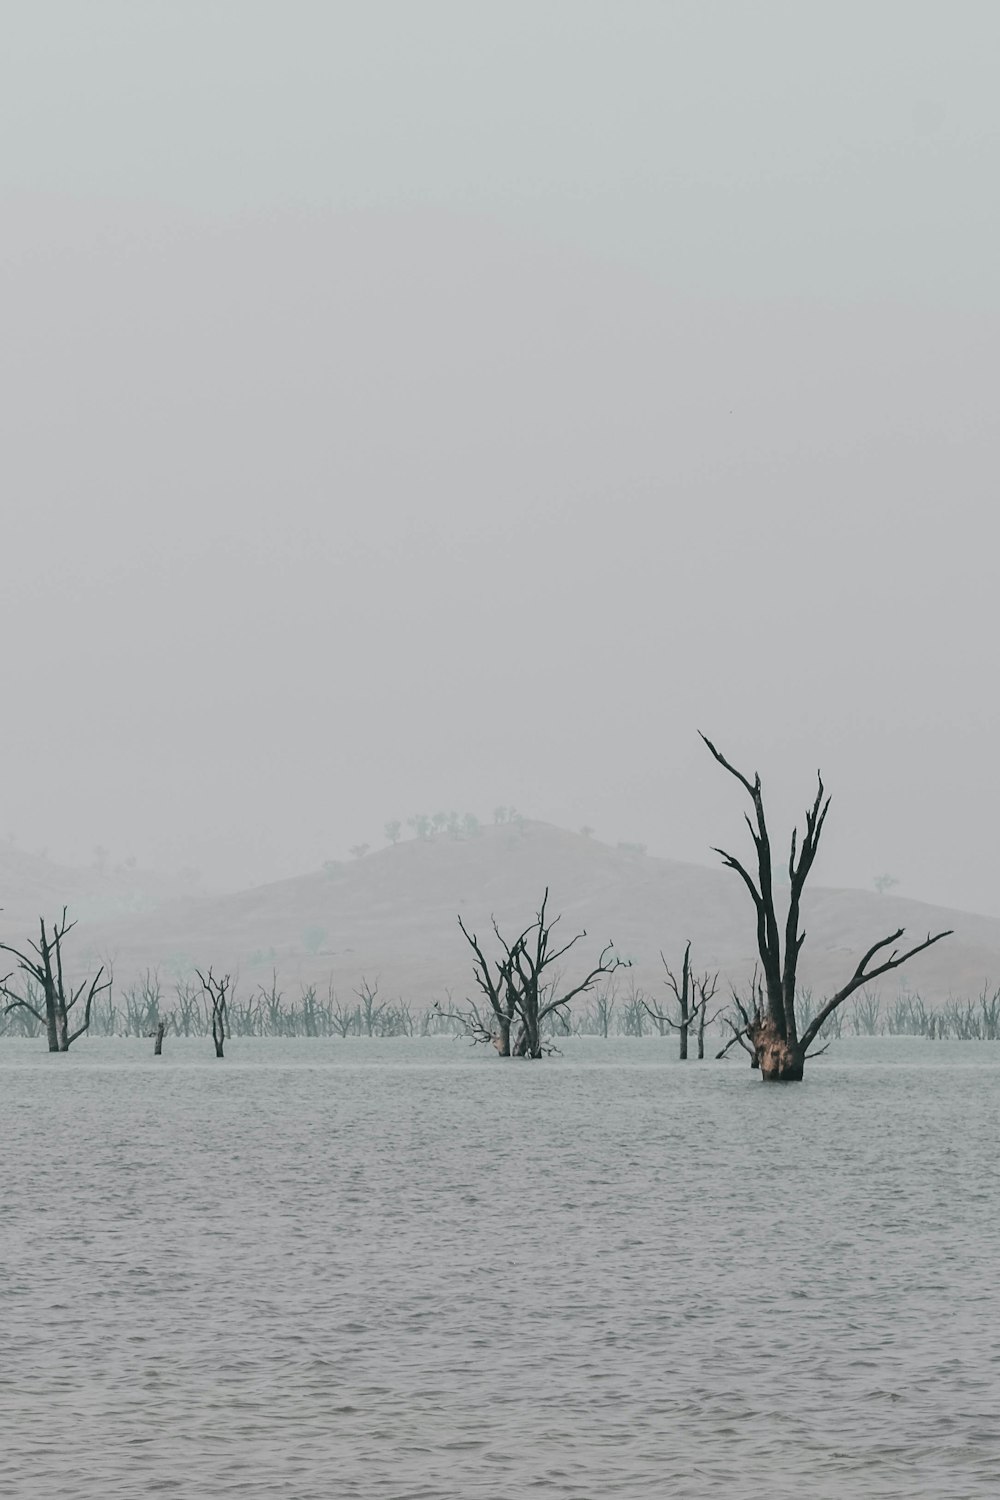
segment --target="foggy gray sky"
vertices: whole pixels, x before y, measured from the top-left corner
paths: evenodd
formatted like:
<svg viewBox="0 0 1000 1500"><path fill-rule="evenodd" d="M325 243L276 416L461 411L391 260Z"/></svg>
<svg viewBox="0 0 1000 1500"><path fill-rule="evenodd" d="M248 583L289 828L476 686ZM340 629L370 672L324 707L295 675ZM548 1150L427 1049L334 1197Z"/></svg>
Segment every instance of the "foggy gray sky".
<svg viewBox="0 0 1000 1500"><path fill-rule="evenodd" d="M740 838L740 799L695 736L699 726L766 783L776 830L804 807L820 764L835 800L817 880L862 885L890 870L905 894L999 913L996 429L1000 220L999 8L994 3L611 3L394 3L11 1L0 51L0 186L5 202L2 379L5 770L0 819L24 847L87 862L95 845L232 884L298 872L380 836L387 817L513 803L528 814L701 862Z"/></svg>

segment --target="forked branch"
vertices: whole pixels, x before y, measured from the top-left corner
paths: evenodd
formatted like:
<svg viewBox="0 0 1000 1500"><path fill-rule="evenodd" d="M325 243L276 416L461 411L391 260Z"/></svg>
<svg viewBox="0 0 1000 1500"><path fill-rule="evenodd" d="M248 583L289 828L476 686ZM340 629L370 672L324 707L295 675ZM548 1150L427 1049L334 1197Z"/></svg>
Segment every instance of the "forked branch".
<svg viewBox="0 0 1000 1500"><path fill-rule="evenodd" d="M860 960L850 980L821 1008L804 1033L802 1040L803 1049L807 1051L829 1017L855 990L886 973L901 966L911 958L953 933L951 929L928 935L926 939L901 954L894 948L889 957L873 968L867 967L873 958L904 935L905 929L901 928L874 943Z"/></svg>

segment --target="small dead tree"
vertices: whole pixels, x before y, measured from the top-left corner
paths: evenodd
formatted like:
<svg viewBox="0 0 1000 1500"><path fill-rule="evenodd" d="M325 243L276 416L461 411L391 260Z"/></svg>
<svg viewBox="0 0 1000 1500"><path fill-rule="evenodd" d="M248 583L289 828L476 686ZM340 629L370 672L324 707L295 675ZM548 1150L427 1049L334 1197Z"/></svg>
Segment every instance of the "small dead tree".
<svg viewBox="0 0 1000 1500"><path fill-rule="evenodd" d="M591 1029L607 1040L618 997L618 984L616 980L612 980L595 990L593 1011L588 1017Z"/></svg>
<svg viewBox="0 0 1000 1500"><path fill-rule="evenodd" d="M640 1038L644 1036L647 1011L644 991L637 985L634 975L630 975L626 992L622 998L619 1015L620 1023L620 1032L627 1036Z"/></svg>
<svg viewBox="0 0 1000 1500"><path fill-rule="evenodd" d="M226 1036L228 998L232 988L232 981L229 973L217 978L210 967L206 976L197 967L195 970L206 998L206 1008L210 1009L211 1027L216 1057L220 1059L224 1057L224 1043Z"/></svg>
<svg viewBox="0 0 1000 1500"><path fill-rule="evenodd" d="M660 955L666 973L668 986L672 992L677 1006L677 1015L673 1017L643 1000L643 1007L657 1024L662 1037L668 1028L679 1034L679 1061L687 1061L689 1053L689 1031L696 1026L698 1060L704 1059L704 1039L707 1022L707 1009L716 992L718 975L712 976L706 972L698 978L693 974L690 960L691 944L690 939L685 946L680 981L671 969L662 951Z"/></svg>
<svg viewBox="0 0 1000 1500"><path fill-rule="evenodd" d="M166 1024L163 1020L159 1020L154 1035L154 1055L158 1056L162 1055L162 1048L164 1036L166 1028Z"/></svg>
<svg viewBox="0 0 1000 1500"><path fill-rule="evenodd" d="M272 981L270 987L266 987L262 982L257 985L257 1009L262 1019L261 1023L267 1035L277 1036L283 1034L286 1028L286 1017L283 1008L283 994L278 985L276 969L272 969Z"/></svg>
<svg viewBox="0 0 1000 1500"><path fill-rule="evenodd" d="M44 918L39 918L40 936L37 943L29 940L27 953L5 943L0 943L0 950L15 958L24 980L17 992L9 986L10 975L0 983L0 992L7 1000L3 1015L22 1007L46 1027L49 1052L65 1052L90 1026L93 1007L97 996L111 989L112 977L104 978L104 965L91 980L85 979L75 988L65 980L62 949L63 940L77 923L68 921L65 906L60 917L48 930ZM82 998L84 1010L79 1025L72 1029L70 1016Z"/></svg>
<svg viewBox="0 0 1000 1500"><path fill-rule="evenodd" d="M734 1046L738 1045L750 1055L752 1069L759 1069L759 1059L756 1047L750 1039L751 1033L756 1034L765 1016L763 990L759 980L758 971L755 966L751 987L751 997L747 1002L742 999L734 986L731 987L732 1002L737 1014L737 1019L730 1013L723 1014L723 1021L731 1033L728 1041L716 1055L716 1060L722 1060Z"/></svg>
<svg viewBox="0 0 1000 1500"><path fill-rule="evenodd" d="M694 981L693 1013L696 1019L696 1035L697 1057L698 1061L705 1060L705 1036L707 1028L715 1022L721 1012L717 1011L710 1019L707 1013L716 993L718 982L718 973L710 976L707 971Z"/></svg>
<svg viewBox="0 0 1000 1500"><path fill-rule="evenodd" d="M379 985L378 979L373 984L362 975L361 986L353 991L359 999L358 1013L360 1026L368 1037L374 1037L388 1005L388 1001L378 1001Z"/></svg>
<svg viewBox="0 0 1000 1500"><path fill-rule="evenodd" d="M172 1020L175 1034L189 1037L193 1032L200 1034L201 1021L198 988L189 978L178 978L175 982L175 990L176 1004L172 1014Z"/></svg>
<svg viewBox="0 0 1000 1500"><path fill-rule="evenodd" d="M820 1007L800 1038L795 1013L797 963L806 934L799 929L802 892L816 855L830 803L819 772L816 798L806 813L806 831L799 848L797 828L792 832L788 865L788 901L783 950L774 896L771 849L765 815L760 774L756 772L752 782L732 765L704 735L700 735L716 761L744 787L753 804L753 818L745 816L756 850L757 880L735 856L716 848L725 865L741 876L756 909L757 942L767 1006L748 1023L747 1035L758 1057L762 1078L768 1081L800 1081L809 1050L828 1018L858 989L908 961L912 957L949 935L951 930L939 932L901 954L893 945L904 935L901 928L872 944L845 985ZM891 949L887 958L877 959L887 949Z"/></svg>
<svg viewBox="0 0 1000 1500"><path fill-rule="evenodd" d="M161 988L158 970L147 969L144 976L124 990L126 1035L141 1037L153 1035L160 1018Z"/></svg>
<svg viewBox="0 0 1000 1500"><path fill-rule="evenodd" d="M549 891L547 887L534 921L511 942L503 938L495 918L491 920L501 954L490 962L474 932L470 933L459 915L459 926L474 954L473 978L489 1005L486 1020L475 1005L461 1018L472 1040L491 1042L502 1057L521 1056L537 1060L543 1055L542 1024L550 1017L564 1010L576 996L589 992L602 980L628 964L615 954L613 945L608 943L601 952L596 965L576 983L559 983L556 965L587 933L582 931L562 946L553 946L552 933L561 918L548 918Z"/></svg>
<svg viewBox="0 0 1000 1500"><path fill-rule="evenodd" d="M332 1030L343 1039L359 1029L360 1021L359 1007L350 1008L337 998L336 992L331 978L328 987L328 1012Z"/></svg>

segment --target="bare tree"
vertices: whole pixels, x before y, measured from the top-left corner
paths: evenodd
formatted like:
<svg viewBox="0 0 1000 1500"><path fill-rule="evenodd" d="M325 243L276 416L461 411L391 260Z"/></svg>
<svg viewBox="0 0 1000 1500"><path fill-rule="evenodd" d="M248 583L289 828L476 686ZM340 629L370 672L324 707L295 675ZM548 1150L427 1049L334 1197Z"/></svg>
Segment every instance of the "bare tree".
<svg viewBox="0 0 1000 1500"><path fill-rule="evenodd" d="M593 1011L588 1017L592 1030L607 1040L618 997L618 980L611 979L603 985L595 989Z"/></svg>
<svg viewBox="0 0 1000 1500"><path fill-rule="evenodd" d="M358 1012L359 1020L359 1030L363 1028L366 1036L373 1037L389 1002L378 1000L379 988L378 979L373 984L362 975L361 986L353 992L358 996L359 1004Z"/></svg>
<svg viewBox="0 0 1000 1500"><path fill-rule="evenodd" d="M736 1012L736 1019L729 1013L724 1014L723 1019L731 1034L728 1041L716 1055L716 1061L724 1058L733 1047L738 1045L750 1055L752 1068L759 1069L759 1059L756 1047L751 1040L751 1035L756 1033L762 1023L765 1013L762 987L759 980L759 972L755 966L749 1001L743 1001L735 987L731 987L732 1002Z"/></svg>
<svg viewBox="0 0 1000 1500"><path fill-rule="evenodd" d="M660 954L668 982L677 1006L677 1017L667 1014L643 1000L643 1007L657 1024L662 1036L667 1028L677 1031L679 1038L679 1061L687 1061L689 1053L689 1033L692 1026L696 1026L699 1060L704 1059L704 1037L707 1024L707 1008L716 991L718 975L710 976L707 972L697 978L693 973L690 960L691 944L689 939L684 950L680 981L671 969L661 949Z"/></svg>
<svg viewBox="0 0 1000 1500"><path fill-rule="evenodd" d="M630 974L627 989L621 1000L619 1014L619 1031L627 1036L642 1037L645 1033L645 1023L647 1015L647 1005L644 991L637 985L634 975Z"/></svg>
<svg viewBox="0 0 1000 1500"><path fill-rule="evenodd" d="M475 1040L490 1040L502 1057L521 1056L536 1059L543 1055L542 1023L620 968L628 966L608 943L601 952L597 964L577 982L566 985L558 981L557 963L587 934L582 931L560 947L553 946L552 933L560 918L547 916L548 887L534 921L511 942L503 938L495 919L491 919L493 930L500 947L500 957L489 961L475 933L470 933L459 916L459 926L474 954L474 979L488 1003L490 1021L486 1021L474 1005L465 1016L466 1029ZM512 1041L511 1033L515 1020L518 1024Z"/></svg>
<svg viewBox="0 0 1000 1500"><path fill-rule="evenodd" d="M159 1021L162 994L158 970L147 969L145 975L124 990L126 1035L133 1035L137 1037L147 1037L153 1034Z"/></svg>
<svg viewBox="0 0 1000 1500"><path fill-rule="evenodd" d="M724 864L737 872L749 891L756 911L757 942L767 1006L750 1018L747 1034L759 1061L762 1078L771 1081L801 1081L806 1056L827 1019L859 988L905 963L908 959L949 935L951 930L939 932L901 954L893 945L904 935L902 927L874 943L862 957L848 981L820 1007L800 1038L795 1013L797 963L806 934L799 929L802 892L816 855L830 803L819 772L816 798L806 813L806 831L799 848L797 828L792 832L788 865L788 901L783 952L775 906L771 854L759 772L752 782L732 765L704 735L700 735L714 758L742 785L751 798L754 814L745 818L754 842L757 862L757 881L736 857L717 847ZM877 959L886 949L891 949L888 958Z"/></svg>
<svg viewBox="0 0 1000 1500"><path fill-rule="evenodd" d="M40 937L37 943L29 940L27 953L5 943L0 943L0 949L15 958L24 978L20 994L9 987L10 974L0 984L0 993L8 1000L3 1015L22 1007L46 1027L49 1052L65 1052L89 1028L95 999L112 986L112 976L105 978L103 965L91 980L84 979L75 989L65 981L61 943L77 923L67 921L67 907L60 918L47 930L45 919L40 917ZM85 1003L82 1020L75 1030L71 1029L70 1014L82 999ZM44 1013L36 1004L40 1000Z"/></svg>
<svg viewBox="0 0 1000 1500"><path fill-rule="evenodd" d="M226 1033L227 1011L228 997L232 988L232 980L228 973L218 979L210 966L206 976L199 969L195 969L211 1013L211 1028L217 1058L223 1058Z"/></svg>
<svg viewBox="0 0 1000 1500"><path fill-rule="evenodd" d="M696 1032L697 1060L704 1060L705 1052L705 1036L707 1028L719 1018L719 1010L709 1019L708 1009L715 996L718 983L718 973L710 976L707 971L694 980L694 997L692 1003L693 1013L696 1019Z"/></svg>
<svg viewBox="0 0 1000 1500"><path fill-rule="evenodd" d="M331 978L328 984L328 1003L327 1007L332 1030L342 1038L346 1038L353 1031L357 1030L360 1023L360 1013L358 1007L349 1008L337 998L336 992Z"/></svg>
<svg viewBox="0 0 1000 1500"><path fill-rule="evenodd" d="M512 953L500 935L495 918L491 918L492 925L503 950L503 958L491 965L483 951L476 933L470 933L459 915L458 920L461 931L475 953L474 979L488 1003L489 1011L482 1016L475 1001L467 1001L467 1010L463 1013L439 1011L443 1015L461 1021L474 1041L491 1043L502 1058L511 1056L510 1034L513 1022L517 1012Z"/></svg>
<svg viewBox="0 0 1000 1500"><path fill-rule="evenodd" d="M200 1010L197 986L188 978L178 978L175 982L176 1003L172 1016L175 1034L190 1037L193 1029L197 1034L200 1029Z"/></svg>
<svg viewBox="0 0 1000 1500"><path fill-rule="evenodd" d="M262 1026L268 1035L283 1035L286 1028L286 1020L283 1008L283 994L278 985L276 969L272 968L272 984L267 988L262 982L257 985L257 1007L262 1019Z"/></svg>

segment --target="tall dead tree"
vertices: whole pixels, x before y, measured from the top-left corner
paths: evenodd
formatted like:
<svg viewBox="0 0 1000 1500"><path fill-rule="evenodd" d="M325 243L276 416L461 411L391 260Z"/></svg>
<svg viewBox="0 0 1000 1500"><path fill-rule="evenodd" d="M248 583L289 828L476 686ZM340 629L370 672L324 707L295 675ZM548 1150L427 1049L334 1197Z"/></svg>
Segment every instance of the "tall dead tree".
<svg viewBox="0 0 1000 1500"><path fill-rule="evenodd" d="M732 765L703 733L701 737L716 761L744 787L753 804L753 817L744 815L756 849L757 880L737 858L723 849L715 848L725 864L741 877L753 901L756 913L756 934L766 1003L751 1016L746 1027L764 1081L800 1081L808 1052L827 1019L860 987L897 967L950 934L951 930L939 932L901 953L893 946L904 934L901 928L874 943L863 956L845 985L820 1007L800 1038L795 1013L797 963L806 934L799 928L802 893L816 855L830 803L819 772L816 798L806 813L806 831L799 848L797 828L792 831L788 864L788 903L783 946L775 907L770 840L766 823L760 774L756 772L752 782ZM888 958L877 957L891 948Z"/></svg>
<svg viewBox="0 0 1000 1500"><path fill-rule="evenodd" d="M210 1014L212 1034L217 1058L223 1058L227 1026L227 1007L229 993L233 985L229 973L217 979L210 967L206 976L196 967L195 971L201 984Z"/></svg>
<svg viewBox="0 0 1000 1500"><path fill-rule="evenodd" d="M587 934L582 931L562 946L553 946L552 933L561 918L548 916L549 891L547 887L534 921L511 942L502 936L495 918L490 920L500 949L499 956L489 960L476 934L467 929L460 915L459 926L474 954L474 979L489 1007L484 1013L473 1003L468 1011L457 1015L474 1041L491 1042L502 1057L519 1056L536 1059L543 1055L542 1029L546 1019L565 1010L576 996L587 993L602 979L628 964L615 953L609 942L600 953L597 964L577 982L564 984L554 966Z"/></svg>
<svg viewBox="0 0 1000 1500"><path fill-rule="evenodd" d="M699 1061L704 1058L704 1042L708 1007L716 992L718 975L712 976L708 972L696 977L693 973L690 960L691 944L690 939L685 946L680 981L670 968L661 949L660 954L669 986L677 1003L677 1016L672 1016L652 1007L646 1000L642 1001L644 1009L658 1024L662 1036L665 1027L677 1032L679 1037L679 1061L687 1061L689 1053L689 1033L694 1026L697 1040L697 1053Z"/></svg>
<svg viewBox="0 0 1000 1500"><path fill-rule="evenodd" d="M94 1002L101 993L110 989L113 977L104 978L104 965L91 980L85 979L75 988L65 980L62 947L63 941L77 923L67 921L67 907L48 930L44 917L39 919L40 935L38 943L29 940L27 953L5 943L0 943L0 950L13 956L24 977L23 995L9 986L10 975L0 983L0 993L8 1000L3 1015L21 1007L46 1026L49 1052L65 1052L89 1028ZM70 1017L82 999L85 1006L79 1024L73 1029ZM43 1009L37 1008L39 999Z"/></svg>

